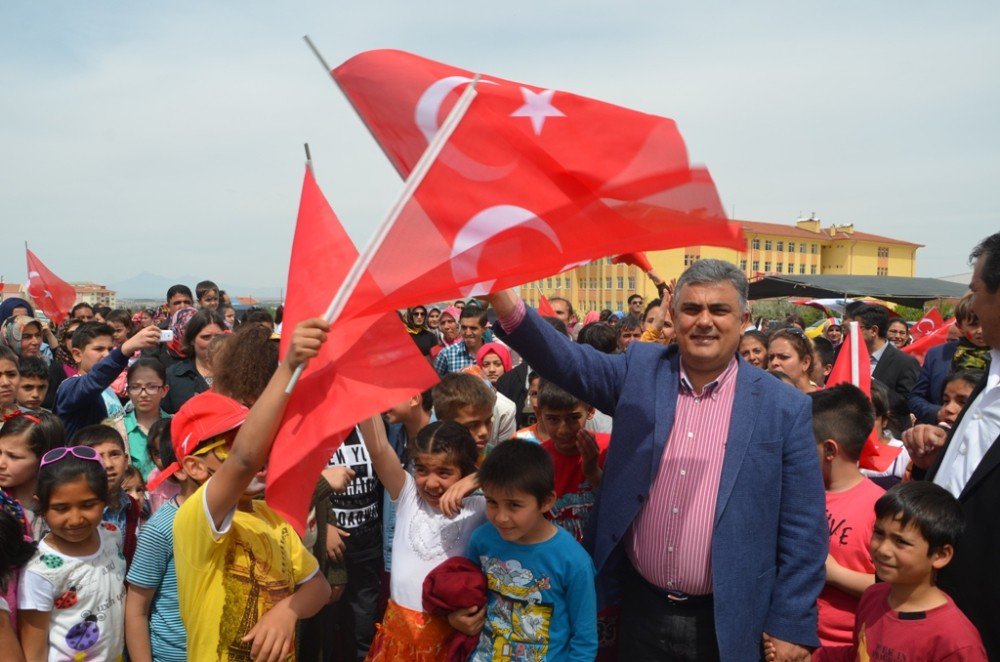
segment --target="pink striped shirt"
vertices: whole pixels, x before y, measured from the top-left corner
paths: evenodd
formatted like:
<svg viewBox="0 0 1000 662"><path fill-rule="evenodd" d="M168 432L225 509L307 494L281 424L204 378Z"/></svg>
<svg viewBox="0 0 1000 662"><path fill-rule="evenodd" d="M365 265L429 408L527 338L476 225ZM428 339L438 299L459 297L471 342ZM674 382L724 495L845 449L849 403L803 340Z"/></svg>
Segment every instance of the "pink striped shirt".
<svg viewBox="0 0 1000 662"><path fill-rule="evenodd" d="M712 592L711 549L715 510L736 387L737 361L734 357L716 380L706 385L700 394L695 393L682 367L673 426L644 506L631 526L627 539L627 553L636 570L649 582L666 590L701 595Z"/></svg>

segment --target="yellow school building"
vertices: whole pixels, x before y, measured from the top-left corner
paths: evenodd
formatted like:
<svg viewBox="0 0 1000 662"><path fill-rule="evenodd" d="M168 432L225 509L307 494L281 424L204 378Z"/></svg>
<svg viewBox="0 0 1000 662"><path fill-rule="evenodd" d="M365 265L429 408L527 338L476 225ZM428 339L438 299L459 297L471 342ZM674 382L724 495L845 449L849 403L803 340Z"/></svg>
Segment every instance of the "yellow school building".
<svg viewBox="0 0 1000 662"><path fill-rule="evenodd" d="M855 230L853 224L824 226L819 218L811 217L787 224L734 220L742 226L747 243L745 252L709 246L699 246L646 253L656 273L666 280L677 277L692 262L705 258L722 259L739 265L749 278L767 275L876 275L914 277L916 272L916 251L923 245ZM627 310L627 298L634 293L641 294L646 302L657 296L656 289L648 277L636 267L611 263L611 258L606 258L521 286L521 295L529 305L537 306L540 295L566 298L580 315L593 310Z"/></svg>

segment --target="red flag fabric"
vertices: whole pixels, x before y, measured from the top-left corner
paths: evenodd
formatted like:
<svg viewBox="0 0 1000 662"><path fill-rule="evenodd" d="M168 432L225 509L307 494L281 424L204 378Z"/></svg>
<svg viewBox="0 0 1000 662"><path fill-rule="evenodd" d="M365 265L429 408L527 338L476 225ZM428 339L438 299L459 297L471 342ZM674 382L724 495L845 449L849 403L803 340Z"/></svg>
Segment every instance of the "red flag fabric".
<svg viewBox="0 0 1000 662"><path fill-rule="evenodd" d="M334 452L356 423L385 410L436 383L437 375L412 342L396 312L363 314L355 307L346 309L334 324L320 353L303 372L291 396L270 455L265 496L268 504L286 518L301 535L303 529L316 480ZM357 257L357 251L307 168L290 262L280 355L286 353L292 331L301 320L322 315Z"/></svg>
<svg viewBox="0 0 1000 662"><path fill-rule="evenodd" d="M549 301L544 295L540 295L538 307L538 312L541 316L556 317L556 312Z"/></svg>
<svg viewBox="0 0 1000 662"><path fill-rule="evenodd" d="M851 324L826 383L827 388L842 383L854 384L871 399L871 362L870 355L856 324ZM877 422L875 428L871 432L863 448L859 461L859 468L882 472L886 471L900 454L902 449L881 442ZM852 369L851 347L855 342L858 346L858 370L855 374Z"/></svg>
<svg viewBox="0 0 1000 662"><path fill-rule="evenodd" d="M918 340L940 328L944 323L942 316L938 309L934 307L910 328L909 332L914 341Z"/></svg>
<svg viewBox="0 0 1000 662"><path fill-rule="evenodd" d="M39 309L43 311L46 316L56 324L60 324L68 317L76 299L76 291L74 287L61 279L49 270L31 250L26 248L27 269L28 273L27 291Z"/></svg>
<svg viewBox="0 0 1000 662"><path fill-rule="evenodd" d="M424 302L480 295L541 278L608 255L692 245L717 245L746 250L740 226L728 222L708 171L690 166L684 143L673 121L567 93L484 76L476 87L477 95L386 238L369 269L384 296L369 297L396 309ZM442 120L473 73L401 51L383 50L360 53L331 72L401 176L408 175L439 129Z"/></svg>
<svg viewBox="0 0 1000 662"><path fill-rule="evenodd" d="M644 272L648 272L652 270L652 266L645 252L633 252L615 256L611 259L613 264L623 263L635 266Z"/></svg>
<svg viewBox="0 0 1000 662"><path fill-rule="evenodd" d="M902 348L902 351L915 357L922 364L926 353L933 347L943 344L947 341L950 329L955 323L954 317L947 322L942 323L938 328L931 332L924 335L919 339L908 345Z"/></svg>

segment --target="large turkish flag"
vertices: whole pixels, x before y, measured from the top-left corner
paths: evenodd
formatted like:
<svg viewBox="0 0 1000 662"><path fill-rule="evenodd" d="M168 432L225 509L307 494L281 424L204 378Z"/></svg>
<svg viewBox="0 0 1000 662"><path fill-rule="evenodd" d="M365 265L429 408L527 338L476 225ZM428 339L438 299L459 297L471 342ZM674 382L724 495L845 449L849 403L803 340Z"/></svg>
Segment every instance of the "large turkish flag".
<svg viewBox="0 0 1000 662"><path fill-rule="evenodd" d="M74 287L51 272L38 258L31 250L26 248L26 255L28 276L27 291L38 307L56 324L60 324L67 318L76 298L76 292Z"/></svg>
<svg viewBox="0 0 1000 662"><path fill-rule="evenodd" d="M708 171L690 166L684 143L672 120L567 93L484 76L475 88L478 94L385 239L369 270L380 291L356 294L385 309L487 293L556 273L603 256L692 245L715 245L746 249L740 226L728 222ZM437 132L445 115L474 75L470 72L396 50L363 52L331 72L400 174L407 177Z"/></svg>

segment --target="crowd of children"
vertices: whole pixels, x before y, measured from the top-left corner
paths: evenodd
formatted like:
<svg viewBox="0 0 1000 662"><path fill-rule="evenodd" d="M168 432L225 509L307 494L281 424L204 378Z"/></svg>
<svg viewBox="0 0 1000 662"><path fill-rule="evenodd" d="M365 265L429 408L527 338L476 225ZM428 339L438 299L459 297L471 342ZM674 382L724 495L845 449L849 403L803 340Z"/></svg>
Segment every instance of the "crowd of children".
<svg viewBox="0 0 1000 662"><path fill-rule="evenodd" d="M318 318L283 331L292 336L285 359L279 362L274 321L266 313L249 315L239 327L219 288L206 280L195 289L171 287L164 311L99 311L82 303L56 333L32 316L32 307L4 304L0 350L0 644L3 660L132 660L136 662L195 660L616 660L618 606L597 596L594 564L583 544L610 447L611 418L537 373L491 335L485 311L475 302L409 310L403 319L414 341L443 376L439 384L358 425L319 477L303 539L262 498L267 461L288 396L284 391L296 367L317 354L329 328ZM817 342L791 322L743 334L741 369L765 369L810 395L830 533L825 587L818 597L818 660L986 660L977 631L933 578L952 558L963 523L958 502L941 487L909 479L905 453L884 472L865 471L858 462L873 430L884 443L897 446L912 411L894 391L875 381L870 397L852 385L823 386L843 336L841 320L831 320ZM668 286L662 302L630 298L630 314L594 316L577 329L569 301L555 301L552 326L603 353L628 353L631 343L673 341ZM963 341L956 368L918 392L942 427L952 425L982 375L974 315L960 308ZM777 660L775 645L763 636L760 657ZM173 331L174 342L161 342L163 328Z"/></svg>

